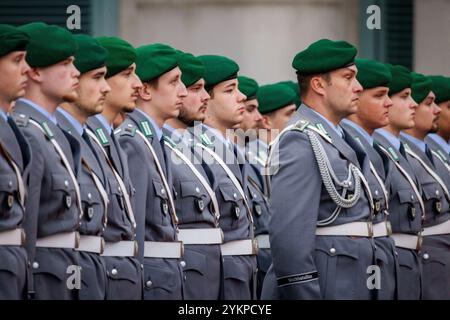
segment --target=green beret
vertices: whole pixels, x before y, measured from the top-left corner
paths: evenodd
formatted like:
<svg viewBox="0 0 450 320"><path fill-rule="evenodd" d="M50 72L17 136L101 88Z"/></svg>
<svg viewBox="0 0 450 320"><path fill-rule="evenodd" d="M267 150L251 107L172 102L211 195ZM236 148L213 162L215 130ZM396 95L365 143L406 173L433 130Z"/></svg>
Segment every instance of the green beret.
<svg viewBox="0 0 450 320"><path fill-rule="evenodd" d="M0 44L1 42L0 51L0 57L8 54L14 51L22 51L26 50L26 47L29 41L29 38L27 34L13 26L4 24L0 24Z"/></svg>
<svg viewBox="0 0 450 320"><path fill-rule="evenodd" d="M412 93L411 95L415 102L419 104L425 100L425 99L432 90L432 86L433 84L431 80L422 74L411 72L412 80Z"/></svg>
<svg viewBox="0 0 450 320"><path fill-rule="evenodd" d="M433 85L432 86L432 90L437 98L435 100L437 104L450 100L450 78L449 78L442 76L429 76L428 78L432 81Z"/></svg>
<svg viewBox="0 0 450 320"><path fill-rule="evenodd" d="M160 76L178 66L178 61L180 54L177 50L165 44L155 43L157 44L145 45L136 49L137 55L136 63L137 67L136 72L142 82L147 82L159 77Z"/></svg>
<svg viewBox="0 0 450 320"><path fill-rule="evenodd" d="M178 64L182 72L181 80L187 88L188 87L194 84L198 81L203 78L205 72L205 68L201 60L189 53L180 53Z"/></svg>
<svg viewBox="0 0 450 320"><path fill-rule="evenodd" d="M301 100L299 84L296 82L288 80L289 81L282 81L277 83L282 84L289 86L292 90L294 90L296 94L296 96L295 103L297 107L298 108L301 104Z"/></svg>
<svg viewBox="0 0 450 320"><path fill-rule="evenodd" d="M41 68L53 65L65 60L70 57L75 55L78 48L75 40L72 34L65 29L54 25L50 25L40 22L29 23L18 28L26 33L30 36L30 41L27 47L27 53L26 60L31 67Z"/></svg>
<svg viewBox="0 0 450 320"><path fill-rule="evenodd" d="M109 78L130 67L134 63L136 62L136 51L134 47L123 39L116 37L99 37L95 39L100 43L100 45L108 51L108 56L106 61L107 71L106 78Z"/></svg>
<svg viewBox="0 0 450 320"><path fill-rule="evenodd" d="M74 36L79 48L75 56L74 66L80 71L81 75L82 74L95 69L105 66L108 55L108 51L100 45L98 41L91 37L83 34L79 34Z"/></svg>
<svg viewBox="0 0 450 320"><path fill-rule="evenodd" d="M266 114L277 110L292 104L295 104L296 93L288 86L283 84L275 83L277 84L272 84L261 86L258 91L257 96L258 101L259 105L259 110L261 114Z"/></svg>
<svg viewBox="0 0 450 320"><path fill-rule="evenodd" d="M389 95L391 96L407 88L411 88L412 79L411 74L411 72L405 67L400 65L396 65L386 64L390 70L391 72L392 77L390 82L389 83Z"/></svg>
<svg viewBox="0 0 450 320"><path fill-rule="evenodd" d="M213 55L204 55L198 57L203 63L205 67L205 72L204 77L208 90L212 88L216 85L220 83L228 80L237 78L237 74L239 70L239 65L234 61L228 58L223 56Z"/></svg>
<svg viewBox="0 0 450 320"><path fill-rule="evenodd" d="M360 83L364 89L370 89L376 87L387 87L392 78L390 69L384 64L374 60L364 59L356 59L355 61L358 71L357 75L357 79Z"/></svg>
<svg viewBox="0 0 450 320"><path fill-rule="evenodd" d="M297 71L298 74L306 75L323 73L331 71L351 65L354 63L355 56L357 55L357 49L349 43L345 41L334 41L327 39L322 39L313 43L306 49L298 53L294 58L292 64L293 68Z"/></svg>
<svg viewBox="0 0 450 320"><path fill-rule="evenodd" d="M259 87L258 83L253 79L244 76L240 76L236 79L238 79L238 89L247 97L246 100L251 100L256 99L256 95Z"/></svg>

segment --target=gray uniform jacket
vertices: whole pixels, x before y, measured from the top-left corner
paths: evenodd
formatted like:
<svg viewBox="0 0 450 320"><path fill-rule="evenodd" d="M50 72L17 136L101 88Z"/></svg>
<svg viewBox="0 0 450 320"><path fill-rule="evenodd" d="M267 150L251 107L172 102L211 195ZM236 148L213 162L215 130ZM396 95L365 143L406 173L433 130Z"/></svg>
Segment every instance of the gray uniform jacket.
<svg viewBox="0 0 450 320"><path fill-rule="evenodd" d="M131 241L135 239L135 232L126 211L124 196L111 168L112 165L123 180L130 196L133 197L134 190L129 177L126 158L116 139L109 135L107 130L99 120L95 117L89 117L87 124L88 128L95 133L98 139L102 144L105 151L108 156L107 161L105 154L97 143L91 139L90 140L92 146L104 172L107 180L107 190L109 198L107 226L103 233L104 238L106 242ZM141 264L137 257L109 257L103 257L106 264L108 281L107 286L107 294L106 298L109 300L126 299L142 299L142 275Z"/></svg>
<svg viewBox="0 0 450 320"><path fill-rule="evenodd" d="M415 193L411 185L395 164L388 167L387 175L390 182L389 187L390 199L389 206L390 218L393 234L417 234L421 231L422 225L421 219L422 211ZM421 293L421 268L417 250L397 247L399 269L397 283L397 298L403 300L413 300L420 299ZM417 179L415 171L408 161L409 157L404 151L402 146L400 152L382 135L375 131L374 136L376 149L382 157L384 162L393 164L394 160L407 172L415 184L420 193L421 187ZM386 155L381 149L382 148L391 154L392 158Z"/></svg>
<svg viewBox="0 0 450 320"><path fill-rule="evenodd" d="M122 123L116 136L126 155L130 170L129 172L131 180L136 191L134 202L137 230L136 229L139 251L139 256L144 265L144 280L145 286L144 299L182 299L182 289L183 285L182 272L179 259L165 258L144 258L144 241L159 241L170 242L177 241L176 226L172 218L173 213L170 208L168 195L154 161L152 155L144 141L135 131L140 130L145 134L155 151L170 186L172 186L170 168L165 160L166 156L159 141L155 138L154 129L147 117L137 110L127 115L127 119Z"/></svg>
<svg viewBox="0 0 450 320"><path fill-rule="evenodd" d="M3 150L0 155L0 233L20 228L24 228L24 209L20 203L18 182L16 174L9 160L11 158L19 169L21 175L26 189L29 174L31 157L31 150L23 135L19 130L15 122L10 119L6 121L0 116L0 143ZM25 248L20 246L0 246L0 300L13 299L26 299L27 267L28 260ZM8 152L8 157L5 157L4 152Z"/></svg>
<svg viewBox="0 0 450 320"><path fill-rule="evenodd" d="M186 229L219 228L219 220L214 210L210 196L203 185L187 164L183 161L166 145L166 154L169 155L168 160L172 174L173 191L175 198L175 204L177 213L179 220L179 229ZM185 263L183 268L186 279L184 283L184 298L197 300L201 299L216 300L220 297L221 269L221 255L220 244L184 244L185 249L183 259ZM195 161L193 150L193 138L188 139L190 133L186 130L184 135L178 135L163 127L163 132L166 138L173 148L176 148L183 153L203 177L205 181L209 184L209 180L201 164Z"/></svg>
<svg viewBox="0 0 450 320"><path fill-rule="evenodd" d="M273 175L271 183L271 200L272 216L269 226L270 240L273 262L265 278L262 293L262 299L371 299L371 293L367 286L367 267L373 264L373 250L372 239L364 237L352 238L345 236L316 236L317 222L330 217L337 206L324 187L310 142L305 132L289 131L280 136L278 147L278 171ZM302 119L306 119L311 125L326 131L333 143L327 142L322 136L318 137L339 180L345 180L349 175L348 168L350 163L359 168L357 155L325 120L308 107L303 104L289 122L293 124ZM358 221L367 222L370 218L369 202L363 190L361 196L354 206L343 210L330 225L338 225ZM353 193L355 182L352 178L352 183L348 185L348 191ZM342 192L342 187L336 186L338 192Z"/></svg>
<svg viewBox="0 0 450 320"><path fill-rule="evenodd" d="M235 240L252 239L254 230L242 197L222 167L205 151L196 146L195 151L198 156L202 156L202 164L210 180L218 200L221 214L219 221L220 226L224 234L224 243ZM249 255L228 255L223 257L223 282L222 299L231 300L252 299L256 298L256 257ZM204 126L193 128L189 128L197 143L201 143L216 152L228 166L245 191L247 183L246 180L245 160L241 159L240 163L238 163L233 145L226 147L224 142L218 135L218 133Z"/></svg>
<svg viewBox="0 0 450 320"><path fill-rule="evenodd" d="M343 121L341 124L345 131L345 139L358 155L363 171L364 175L368 181L373 199L374 209L372 220L374 224L383 223L388 220L388 215L389 211L386 205L389 205L389 187L390 181L386 179L385 167L382 158L365 137L356 129L349 124ZM379 250L375 250L375 258L376 265L380 267L381 273L380 289L374 290L374 298L385 300L393 300L396 296L396 291L397 287L396 282L398 270L398 263L395 251L395 244L393 238L389 237L378 237L374 238L375 244ZM382 187L370 167L369 160L371 163L376 173L380 179L387 194L387 200L384 194ZM393 165L386 161L386 167Z"/></svg>
<svg viewBox="0 0 450 320"><path fill-rule="evenodd" d="M29 188L26 206L26 227L27 239L26 243L29 256L33 266L34 286L37 299L74 299L78 297L77 290L70 290L66 283L68 277L67 270L71 265L79 266L79 254L73 249L51 248L36 248L36 240L42 238L61 233L77 231L80 223L80 210L78 206L74 183L49 138L57 140L74 173L80 162L79 154L80 147L76 139L66 134L47 117L32 107L25 101L18 100L15 106L14 111L16 122L30 145L33 156L31 165L32 171L29 181ZM31 119L41 124L45 123L49 131L46 136L39 128L30 123Z"/></svg>
<svg viewBox="0 0 450 320"><path fill-rule="evenodd" d="M424 236L423 241L422 256L422 277L423 281L422 296L423 299L450 299L450 234L442 234L440 235L434 235ZM445 196L443 189L437 182L423 167L415 158L412 158L411 163L418 176L422 189L426 212L425 218L423 226L425 228L437 225L450 219L449 199ZM416 145L409 141L407 137L402 137L404 142L434 171L448 189L450 185L448 184L450 173L441 160L439 156L430 151L437 146L432 144L432 148L427 146L427 152L423 153Z"/></svg>
<svg viewBox="0 0 450 320"><path fill-rule="evenodd" d="M92 148L87 143L91 144L90 140L86 141L77 131L77 130L61 111L57 111L56 115L59 127L74 137L80 145L81 164L78 168L77 177L80 188L83 213L79 230L81 235L96 236L102 236L105 225L105 205L92 177L90 171L98 177L102 185L106 187L107 182L105 174ZM84 252L80 250L80 265L82 268L81 278L82 282L79 294L80 299L85 300L103 300L106 296L106 266L99 253Z"/></svg>
<svg viewBox="0 0 450 320"><path fill-rule="evenodd" d="M266 178L261 174L264 169L263 165L255 159L252 150L247 150L246 155L246 159L248 163L247 187L248 187L249 202L251 206L255 229L255 236L258 240L264 237L268 238L269 232L269 223L271 215L271 209L264 179ZM258 264L257 283L257 296L260 297L262 286L265 276L272 261L270 247L270 243L266 244L265 238L263 241L258 241L259 247L257 259Z"/></svg>

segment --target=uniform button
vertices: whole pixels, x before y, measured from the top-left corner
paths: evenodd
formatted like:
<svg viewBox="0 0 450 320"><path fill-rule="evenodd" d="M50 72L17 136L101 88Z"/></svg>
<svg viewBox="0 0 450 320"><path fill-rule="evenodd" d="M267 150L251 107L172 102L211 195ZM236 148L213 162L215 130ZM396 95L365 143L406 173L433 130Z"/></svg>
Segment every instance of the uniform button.
<svg viewBox="0 0 450 320"><path fill-rule="evenodd" d="M334 248L330 248L330 250L329 250L332 255L333 253L333 256L336 252L336 249Z"/></svg>
<svg viewBox="0 0 450 320"><path fill-rule="evenodd" d="M234 199L237 199L237 194L235 192L233 195Z"/></svg>
<svg viewBox="0 0 450 320"><path fill-rule="evenodd" d="M411 200L414 201L414 195L411 195Z"/></svg>
<svg viewBox="0 0 450 320"><path fill-rule="evenodd" d="M12 181L9 181L8 184L9 187L12 187L13 185Z"/></svg>
<svg viewBox="0 0 450 320"><path fill-rule="evenodd" d="M180 265L183 269L186 265L186 262L185 261L181 261L180 264Z"/></svg>
<svg viewBox="0 0 450 320"><path fill-rule="evenodd" d="M142 264L140 266L142 271L143 269L144 271L144 265Z"/></svg>
<svg viewBox="0 0 450 320"><path fill-rule="evenodd" d="M257 197L257 196L254 192L252 196L253 196L253 199L256 199Z"/></svg>
<svg viewBox="0 0 450 320"><path fill-rule="evenodd" d="M349 188L350 187L352 187L352 182L350 180L348 183Z"/></svg>
<svg viewBox="0 0 450 320"><path fill-rule="evenodd" d="M429 254L427 253L426 253L423 255L423 259L426 260L430 259L429 258Z"/></svg>
<svg viewBox="0 0 450 320"><path fill-rule="evenodd" d="M79 222L79 226L83 225L82 224L82 222Z"/></svg>
<svg viewBox="0 0 450 320"><path fill-rule="evenodd" d="M439 196L439 190L436 190L435 194L437 195L435 196Z"/></svg>
<svg viewBox="0 0 450 320"><path fill-rule="evenodd" d="M65 179L64 184L67 188L69 186L69 182L66 180Z"/></svg>
<svg viewBox="0 0 450 320"><path fill-rule="evenodd" d="M161 193L164 194L165 194L165 190L163 189L161 189Z"/></svg>
<svg viewBox="0 0 450 320"><path fill-rule="evenodd" d="M117 275L118 272L117 269L113 268L111 271L111 273L113 276Z"/></svg>
<svg viewBox="0 0 450 320"><path fill-rule="evenodd" d="M39 263L37 262L33 262L32 266L34 270L35 269L38 269L39 267Z"/></svg>
<svg viewBox="0 0 450 320"><path fill-rule="evenodd" d="M90 199L92 198L92 194L90 193L89 192L87 196L89 200Z"/></svg>
<svg viewBox="0 0 450 320"><path fill-rule="evenodd" d="M151 287L153 283L151 282L153 281L149 280L146 282L146 287L149 288Z"/></svg>
<svg viewBox="0 0 450 320"><path fill-rule="evenodd" d="M195 190L198 194L200 191L201 190L197 187L196 186Z"/></svg>
<svg viewBox="0 0 450 320"><path fill-rule="evenodd" d="M375 190L375 195L378 196L379 194L378 190Z"/></svg>

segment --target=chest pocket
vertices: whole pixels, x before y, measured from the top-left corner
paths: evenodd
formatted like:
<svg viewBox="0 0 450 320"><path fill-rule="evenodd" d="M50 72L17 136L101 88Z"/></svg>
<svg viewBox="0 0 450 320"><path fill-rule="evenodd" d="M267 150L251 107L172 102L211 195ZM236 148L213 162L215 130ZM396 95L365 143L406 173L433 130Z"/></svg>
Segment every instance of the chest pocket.
<svg viewBox="0 0 450 320"><path fill-rule="evenodd" d="M5 174L0 176L0 203L1 205L0 216L5 216L7 212L9 212L13 206L16 201L16 194L18 189L16 176L14 175Z"/></svg>
<svg viewBox="0 0 450 320"><path fill-rule="evenodd" d="M422 186L424 197L427 203L428 203L428 208L431 204L432 209L435 214L439 214L443 212L444 212L444 207L443 209L445 195L444 194L437 182L433 182L431 183L423 184Z"/></svg>
<svg viewBox="0 0 450 320"><path fill-rule="evenodd" d="M206 207L208 195L202 186L198 184L191 182L181 182L180 185L181 197L183 201L194 202L195 209L197 213L202 213Z"/></svg>

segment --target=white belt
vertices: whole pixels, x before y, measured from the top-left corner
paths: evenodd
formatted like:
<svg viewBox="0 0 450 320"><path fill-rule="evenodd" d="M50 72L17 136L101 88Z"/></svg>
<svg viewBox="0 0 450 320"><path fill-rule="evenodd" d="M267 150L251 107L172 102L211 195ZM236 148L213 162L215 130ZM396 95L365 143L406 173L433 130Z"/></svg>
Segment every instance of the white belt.
<svg viewBox="0 0 450 320"><path fill-rule="evenodd" d="M187 245L192 244L219 244L223 243L223 231L219 228L201 228L197 229L179 229L178 239Z"/></svg>
<svg viewBox="0 0 450 320"><path fill-rule="evenodd" d="M422 237L418 235L408 234L393 234L390 236L394 239L396 247L404 248L414 250L420 250L422 241Z"/></svg>
<svg viewBox="0 0 450 320"><path fill-rule="evenodd" d="M373 225L373 238L382 237L388 236L392 234L392 230L391 225L389 221L382 221L384 222L380 222Z"/></svg>
<svg viewBox="0 0 450 320"><path fill-rule="evenodd" d="M103 238L98 236L94 236L82 235L80 237L80 241L79 245L77 249L78 251L82 251L96 253L100 254L104 252L105 246L105 242Z"/></svg>
<svg viewBox="0 0 450 320"><path fill-rule="evenodd" d="M137 242L135 241L119 241L117 242L106 242L105 245L104 251L102 255L103 256L125 257L135 257L137 254Z"/></svg>
<svg viewBox="0 0 450 320"><path fill-rule="evenodd" d="M448 220L444 222L434 226L424 228L424 231L422 232L422 236L441 235L444 234L450 234L450 220Z"/></svg>
<svg viewBox="0 0 450 320"><path fill-rule="evenodd" d="M243 240L237 240L228 242L221 245L221 252L223 256L246 255L256 255L258 251L258 243L254 240L250 239L247 239Z"/></svg>
<svg viewBox="0 0 450 320"><path fill-rule="evenodd" d="M80 237L79 233L74 231L74 232L59 233L49 236L42 238L37 239L36 243L36 247L51 248L58 248L75 249L79 247Z"/></svg>
<svg viewBox="0 0 450 320"><path fill-rule="evenodd" d="M316 231L316 235L321 236L348 236L369 237L373 237L373 224L370 222L353 222L340 225L324 227L317 227Z"/></svg>
<svg viewBox="0 0 450 320"><path fill-rule="evenodd" d="M261 249L270 249L270 245L269 236L268 234L260 234L262 235L257 235L256 238L258 244L258 248Z"/></svg>
<svg viewBox="0 0 450 320"><path fill-rule="evenodd" d="M182 257L184 252L184 247L182 241L167 242L147 241L144 244L144 257L149 258L158 258L177 259Z"/></svg>
<svg viewBox="0 0 450 320"><path fill-rule="evenodd" d="M17 229L5 231L0 232L0 245L7 246L20 246L24 245L25 241L25 233L23 229L19 228L17 228Z"/></svg>

